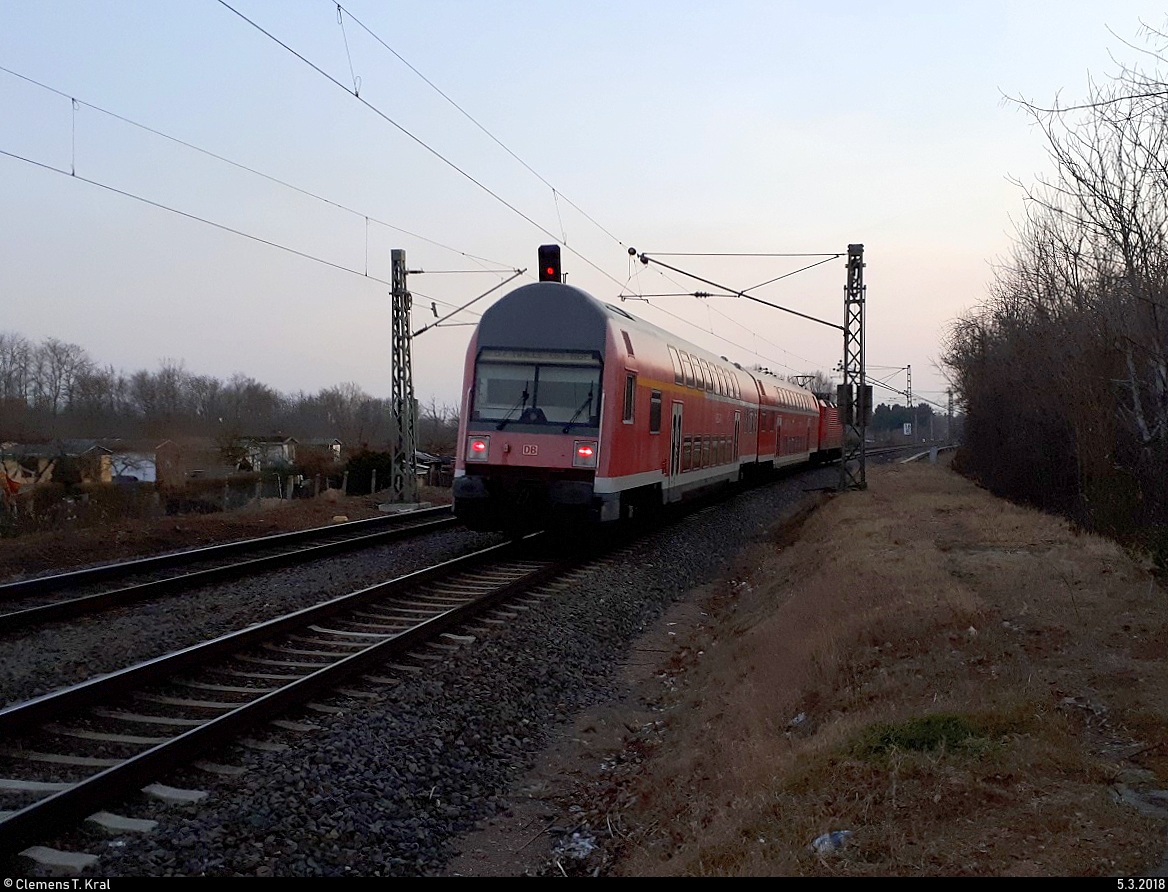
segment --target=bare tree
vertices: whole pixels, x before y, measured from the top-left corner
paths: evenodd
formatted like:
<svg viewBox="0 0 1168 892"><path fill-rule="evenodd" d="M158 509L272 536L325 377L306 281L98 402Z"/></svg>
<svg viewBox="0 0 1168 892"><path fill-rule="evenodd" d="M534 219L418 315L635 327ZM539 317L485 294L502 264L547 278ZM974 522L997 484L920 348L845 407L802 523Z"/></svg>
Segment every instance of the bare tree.
<svg viewBox="0 0 1168 892"><path fill-rule="evenodd" d="M34 407L46 414L50 419L54 419L69 402L79 379L92 371L94 364L82 347L52 338L48 338L33 351L33 387L32 398Z"/></svg>
<svg viewBox="0 0 1168 892"><path fill-rule="evenodd" d="M33 348L26 338L16 333L0 332L0 399L29 401L31 394L32 360Z"/></svg>
<svg viewBox="0 0 1168 892"><path fill-rule="evenodd" d="M424 452L440 455L451 455L455 452L460 413L458 407L438 403L437 397L431 397L427 403L420 407L418 422L418 448Z"/></svg>

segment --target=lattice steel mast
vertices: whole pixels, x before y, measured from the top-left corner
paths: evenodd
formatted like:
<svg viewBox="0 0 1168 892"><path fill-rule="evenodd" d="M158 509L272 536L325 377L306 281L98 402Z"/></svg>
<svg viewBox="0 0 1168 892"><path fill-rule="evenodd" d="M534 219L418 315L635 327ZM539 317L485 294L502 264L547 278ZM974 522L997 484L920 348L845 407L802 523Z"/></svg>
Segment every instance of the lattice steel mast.
<svg viewBox="0 0 1168 892"><path fill-rule="evenodd" d="M871 388L866 382L864 325L865 289L863 282L863 244L850 244L848 248L847 277L844 301L844 329L843 378L838 401L844 425L843 455L840 464L839 489L866 488L866 429L871 406Z"/></svg>
<svg viewBox="0 0 1168 892"><path fill-rule="evenodd" d="M417 480L415 470L417 411L412 375L411 322L412 297L406 285L407 271L404 249L391 249L392 279L392 376L391 407L394 423L391 478L392 502L412 502L417 500Z"/></svg>

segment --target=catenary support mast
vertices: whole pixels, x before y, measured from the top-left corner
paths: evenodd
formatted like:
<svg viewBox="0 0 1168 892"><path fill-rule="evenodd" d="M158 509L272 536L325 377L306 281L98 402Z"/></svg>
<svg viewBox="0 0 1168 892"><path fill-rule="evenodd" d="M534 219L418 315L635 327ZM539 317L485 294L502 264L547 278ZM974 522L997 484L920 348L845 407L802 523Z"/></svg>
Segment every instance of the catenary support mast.
<svg viewBox="0 0 1168 892"><path fill-rule="evenodd" d="M839 490L866 488L866 428L871 406L871 390L866 380L864 336L864 311L866 295L863 280L863 244L852 244L848 246L847 277L844 300L844 320L843 380L838 401L844 425L843 455L840 464Z"/></svg>
<svg viewBox="0 0 1168 892"><path fill-rule="evenodd" d="M416 403L412 376L411 323L412 297L406 285L407 271L404 249L391 249L392 275L392 375L391 408L394 424L391 485L393 502L413 502L417 500L417 478L414 469L416 445Z"/></svg>

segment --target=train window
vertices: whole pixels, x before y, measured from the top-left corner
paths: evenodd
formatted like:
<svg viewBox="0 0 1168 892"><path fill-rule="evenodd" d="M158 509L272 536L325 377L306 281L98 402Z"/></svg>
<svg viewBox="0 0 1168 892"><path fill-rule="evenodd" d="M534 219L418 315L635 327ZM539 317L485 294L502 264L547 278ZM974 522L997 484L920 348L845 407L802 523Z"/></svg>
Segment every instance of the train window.
<svg viewBox="0 0 1168 892"><path fill-rule="evenodd" d="M685 378L685 383L687 387L695 387L695 375L693 365L691 358L688 354L682 351L680 357L684 372Z"/></svg>
<svg viewBox="0 0 1168 892"><path fill-rule="evenodd" d="M621 332L625 346L630 357L634 357L635 353L628 332L622 329Z"/></svg>
<svg viewBox="0 0 1168 892"><path fill-rule="evenodd" d="M682 366L680 357L676 348L669 346L668 349L674 372L674 381L678 384L685 384L684 372Z"/></svg>
<svg viewBox="0 0 1168 892"><path fill-rule="evenodd" d="M474 419L502 422L516 421L525 410L539 411L548 423L597 425L601 396L599 363L591 357L582 362L567 354L555 354L525 362L503 362L482 356L477 364L474 403ZM557 359L554 364L546 359Z"/></svg>
<svg viewBox="0 0 1168 892"><path fill-rule="evenodd" d="M682 450L681 467L681 471L687 471L691 469L692 451L692 439L688 437L683 440Z"/></svg>
<svg viewBox="0 0 1168 892"><path fill-rule="evenodd" d="M650 396L649 423L649 432L652 434L659 434L661 429L662 405L662 392L657 390L652 390Z"/></svg>
<svg viewBox="0 0 1168 892"><path fill-rule="evenodd" d="M632 424L634 420L634 415L636 388L636 375L631 373L626 375L624 395L623 416L623 423Z"/></svg>
<svg viewBox="0 0 1168 892"><path fill-rule="evenodd" d="M717 393L722 396L727 396L727 390L725 381L724 372L721 368L714 367Z"/></svg>
<svg viewBox="0 0 1168 892"><path fill-rule="evenodd" d="M709 365L705 359L700 360L703 374L703 389L707 391L713 391L712 373Z"/></svg>
<svg viewBox="0 0 1168 892"><path fill-rule="evenodd" d="M710 437L702 438L702 450L701 467L707 467L710 465L711 439Z"/></svg>

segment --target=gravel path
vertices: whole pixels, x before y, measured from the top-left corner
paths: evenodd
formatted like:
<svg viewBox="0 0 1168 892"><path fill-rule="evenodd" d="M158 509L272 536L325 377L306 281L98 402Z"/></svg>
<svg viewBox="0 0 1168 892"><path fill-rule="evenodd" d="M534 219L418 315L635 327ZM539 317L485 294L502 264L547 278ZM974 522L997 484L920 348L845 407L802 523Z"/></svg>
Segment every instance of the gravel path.
<svg viewBox="0 0 1168 892"><path fill-rule="evenodd" d="M305 713L288 717L320 726L312 733L264 732L264 739L289 745L283 753L238 746L207 758L248 768L240 777L222 778L189 768L165 780L172 785L208 790L210 795L196 805L176 806L138 799L113 810L161 822L153 833L68 840L102 856L88 876L241 875L300 876L417 876L437 873L457 849L459 838L480 820L507 808L507 791L546 742L550 731L580 709L612 699L618 664L631 642L674 601L694 586L724 574L735 554L772 522L808 497L807 490L835 485L839 471L824 469L779 481L655 533L626 549L621 561L595 567L507 627L461 648L455 657L379 691L377 700L335 698L328 702L344 707L339 715ZM161 652L274 614L273 592L284 610L385 578L387 561L397 560L392 576L404 571L402 560L433 561L435 550L416 556L411 543L393 557L360 555L330 561L317 570L282 573L277 583L189 594L182 609L159 606L157 618L126 617L123 629L102 633L106 643L61 640L57 656L82 646L85 656L64 667L43 651L55 644L47 632L0 646L0 681L7 696L20 698L123 665L131 652L143 658L143 647Z"/></svg>

